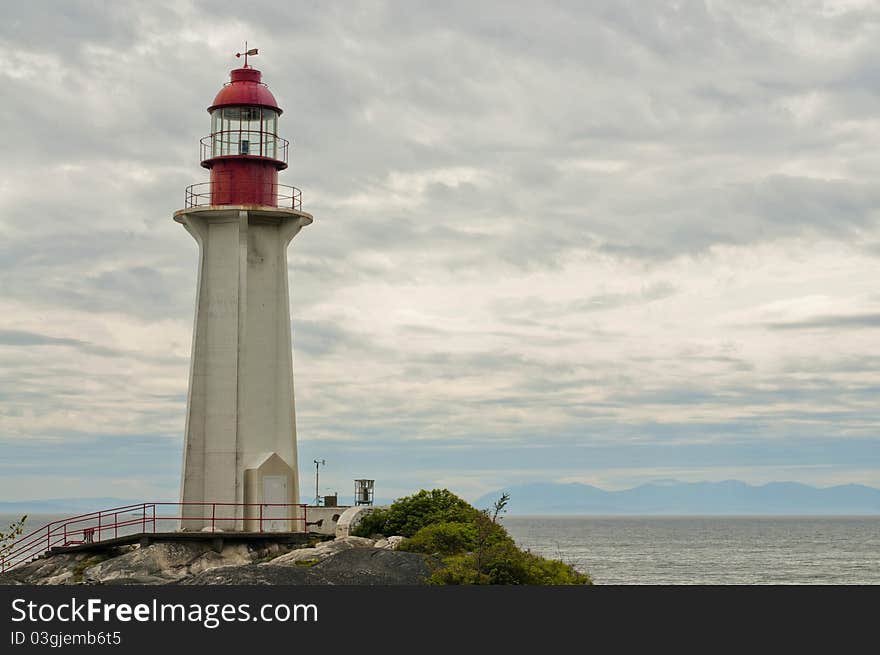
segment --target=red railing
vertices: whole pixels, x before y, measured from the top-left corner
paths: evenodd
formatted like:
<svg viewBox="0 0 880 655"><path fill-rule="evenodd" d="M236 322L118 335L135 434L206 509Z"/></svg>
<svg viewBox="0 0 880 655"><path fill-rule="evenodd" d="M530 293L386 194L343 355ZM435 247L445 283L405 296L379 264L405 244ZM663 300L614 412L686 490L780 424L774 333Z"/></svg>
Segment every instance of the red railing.
<svg viewBox="0 0 880 655"><path fill-rule="evenodd" d="M80 515L51 522L15 540L0 556L0 571L5 571L39 556L57 547L95 543L124 536L158 533L157 526L160 522L169 523L167 532L174 532L179 527L186 531L187 522L200 522L196 530L213 532L236 531L269 534L276 532L307 532L306 505L273 503L150 502L118 507ZM280 508L286 509L285 515L277 516ZM287 529L281 530L271 528L282 527L287 522ZM289 529L295 526L302 529Z"/></svg>
<svg viewBox="0 0 880 655"><path fill-rule="evenodd" d="M200 139L200 158L203 162L217 157L238 156L260 157L288 163L289 141L270 132L255 130L230 130L216 132Z"/></svg>
<svg viewBox="0 0 880 655"><path fill-rule="evenodd" d="M267 194L257 194L261 196L267 195L271 200L260 204L266 204L270 206L300 210L302 206L302 193L300 189L292 186L280 184L271 184L266 187ZM186 188L185 199L185 208L208 206L223 203L216 203L212 191L212 186L210 182L206 182L191 185ZM254 187L252 183L248 183L248 188Z"/></svg>

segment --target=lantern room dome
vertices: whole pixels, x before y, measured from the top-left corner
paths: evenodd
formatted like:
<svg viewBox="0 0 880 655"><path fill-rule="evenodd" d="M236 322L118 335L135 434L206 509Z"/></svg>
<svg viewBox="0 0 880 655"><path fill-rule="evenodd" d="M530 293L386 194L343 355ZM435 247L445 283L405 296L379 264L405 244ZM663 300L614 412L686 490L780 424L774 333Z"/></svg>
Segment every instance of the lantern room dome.
<svg viewBox="0 0 880 655"><path fill-rule="evenodd" d="M273 95L265 84L261 82L261 71L248 66L246 67L232 70L230 74L230 81L218 93L208 111L227 106L238 106L242 105L266 107L276 110L279 114L283 113Z"/></svg>

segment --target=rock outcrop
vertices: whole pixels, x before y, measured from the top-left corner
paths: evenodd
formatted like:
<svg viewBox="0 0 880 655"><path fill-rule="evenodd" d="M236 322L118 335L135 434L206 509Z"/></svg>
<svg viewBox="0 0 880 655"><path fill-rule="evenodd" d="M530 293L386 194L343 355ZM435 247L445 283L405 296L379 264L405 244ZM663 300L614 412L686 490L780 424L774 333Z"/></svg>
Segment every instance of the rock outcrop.
<svg viewBox="0 0 880 655"><path fill-rule="evenodd" d="M326 577L329 584L361 585L407 585L422 584L431 573L431 562L422 554L370 548L344 551L315 565L312 570Z"/></svg>
<svg viewBox="0 0 880 655"><path fill-rule="evenodd" d="M425 557L420 554L386 550L369 547L343 550L313 565L277 565L272 562L256 565L221 567L181 580L181 585L274 585L278 584L299 585L422 585L431 572L431 567Z"/></svg>
<svg viewBox="0 0 880 655"><path fill-rule="evenodd" d="M44 585L81 584L83 580L83 571L92 566L102 561L112 554L117 555L122 554L117 550L107 554L99 554L83 552L60 554L43 557L21 565L7 572L0 575L0 584L9 585L32 584Z"/></svg>
<svg viewBox="0 0 880 655"><path fill-rule="evenodd" d="M311 548L302 548L294 550L273 559L265 564L278 565L295 565L306 562L313 563L319 562L343 551L355 548L373 548L375 543L372 539L353 536L345 536L329 541L322 542Z"/></svg>
<svg viewBox="0 0 880 655"><path fill-rule="evenodd" d="M377 548L393 550L397 550L400 545L404 540L405 538L401 536L391 536L389 537L380 539L375 542L374 546Z"/></svg>
<svg viewBox="0 0 880 655"><path fill-rule="evenodd" d="M274 543L255 545L244 543L227 544L217 553L209 542L158 542L143 546L133 545L103 551L51 554L20 566L0 576L0 584L52 585L57 584L133 584L138 585L179 584L421 584L430 573L430 566L422 555L395 551L402 538L392 537L378 541L352 536L347 536L296 549Z"/></svg>

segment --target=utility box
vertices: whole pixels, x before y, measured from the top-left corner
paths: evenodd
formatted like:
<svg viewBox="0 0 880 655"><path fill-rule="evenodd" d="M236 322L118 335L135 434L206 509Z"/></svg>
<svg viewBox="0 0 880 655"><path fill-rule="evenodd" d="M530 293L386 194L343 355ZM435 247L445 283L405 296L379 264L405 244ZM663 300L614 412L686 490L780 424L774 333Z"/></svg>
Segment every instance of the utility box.
<svg viewBox="0 0 880 655"><path fill-rule="evenodd" d="M365 505L369 506L373 505L374 495L374 480L362 479L357 479L355 482L355 506Z"/></svg>
<svg viewBox="0 0 880 655"><path fill-rule="evenodd" d="M334 494L335 495L327 495L323 496L323 506L328 507L338 507L338 495Z"/></svg>

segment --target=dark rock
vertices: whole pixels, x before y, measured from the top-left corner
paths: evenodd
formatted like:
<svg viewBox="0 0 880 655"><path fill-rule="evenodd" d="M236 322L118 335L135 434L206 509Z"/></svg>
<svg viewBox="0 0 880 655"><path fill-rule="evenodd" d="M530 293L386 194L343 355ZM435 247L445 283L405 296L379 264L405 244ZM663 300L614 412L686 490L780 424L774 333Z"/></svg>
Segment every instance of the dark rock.
<svg viewBox="0 0 880 655"><path fill-rule="evenodd" d="M312 569L326 577L329 584L344 585L422 585L431 572L425 556L415 553L381 549L352 549L340 552L315 565Z"/></svg>
<svg viewBox="0 0 880 655"><path fill-rule="evenodd" d="M228 566L211 569L179 581L179 585L310 585L327 584L321 575L314 572L311 567L299 566L274 566L270 564L253 565Z"/></svg>

